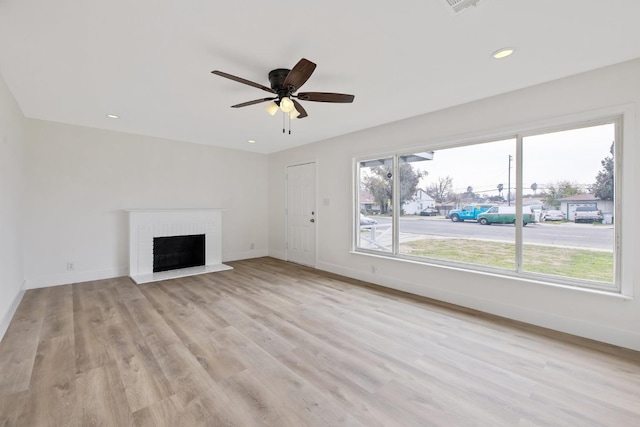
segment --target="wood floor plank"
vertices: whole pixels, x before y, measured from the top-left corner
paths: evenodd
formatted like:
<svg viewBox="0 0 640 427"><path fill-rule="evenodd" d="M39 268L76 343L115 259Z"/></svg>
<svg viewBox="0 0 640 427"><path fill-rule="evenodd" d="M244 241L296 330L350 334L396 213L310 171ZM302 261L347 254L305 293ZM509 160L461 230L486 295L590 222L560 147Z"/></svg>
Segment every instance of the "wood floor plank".
<svg viewBox="0 0 640 427"><path fill-rule="evenodd" d="M77 403L73 333L57 336L40 341L35 362L30 386L26 401L35 403L35 405L29 405L29 411L23 411L24 417L21 421L25 425L49 425L51 420L55 420L60 425L73 425L76 418Z"/></svg>
<svg viewBox="0 0 640 427"><path fill-rule="evenodd" d="M108 337L100 308L96 306L90 309L76 311L74 308L74 341L75 347L76 369L77 373L88 371L95 368L103 366L114 361L108 342Z"/></svg>
<svg viewBox="0 0 640 427"><path fill-rule="evenodd" d="M0 394L7 393L15 393L27 390L30 383L40 335L44 319L42 315L45 311L49 289L37 289L26 292L13 319L0 343L0 354L6 355L0 358Z"/></svg>
<svg viewBox="0 0 640 427"><path fill-rule="evenodd" d="M0 394L0 427L8 427L29 425L29 420L27 420L33 410L31 406L37 403L31 401L32 395L29 390L26 390L21 392ZM25 410L25 406L30 406L29 411Z"/></svg>
<svg viewBox="0 0 640 427"><path fill-rule="evenodd" d="M155 307L159 310L163 310L166 321L176 335L180 339L180 343L188 348L191 353L212 378L217 380L225 378L237 372L243 371L245 367L237 357L216 341L215 334L226 323L218 324L218 318L212 321L206 314L199 311L193 306L184 309L185 306L176 307L176 303L165 292L156 292L154 296L149 297Z"/></svg>
<svg viewBox="0 0 640 427"><path fill-rule="evenodd" d="M156 361L141 335L136 332L136 328L129 324L110 325L107 330L112 355L118 367L120 377L124 387L130 409L134 412L170 396L172 392L170 385Z"/></svg>
<svg viewBox="0 0 640 427"><path fill-rule="evenodd" d="M503 408L495 407L487 408L469 400L467 395L461 393L457 395L436 382L437 386L431 386L425 387L423 383L411 388L412 383L392 381L377 392L375 398L376 405L375 410L392 416L397 425L419 427L427 425L445 427L452 426L507 426L514 425L518 422L518 418L505 412ZM458 409L453 412L452 407Z"/></svg>
<svg viewBox="0 0 640 427"><path fill-rule="evenodd" d="M78 400L77 407L77 424L81 426L101 426L106 425L129 426L133 425L133 417L127 401L124 386L121 381L117 365L113 362L82 372L78 374L76 380L76 388Z"/></svg>
<svg viewBox="0 0 640 427"><path fill-rule="evenodd" d="M159 353L155 356L161 360L161 366L170 367L167 371L178 400L184 408L185 413L181 417L193 420L194 425L210 425L233 426L254 425L254 420L231 401L221 382L217 382L210 377L194 355L184 345L174 344L163 353ZM208 419L210 424L205 423Z"/></svg>
<svg viewBox="0 0 640 427"><path fill-rule="evenodd" d="M563 415L567 422L571 421L574 425L591 426L634 426L639 425L638 405L636 405L634 410L622 409L614 405L610 405L595 397L589 396L584 393L578 392L573 392L555 387L539 386L537 390L531 395L531 401L541 404L540 406L559 413ZM575 410L579 407L579 411Z"/></svg>
<svg viewBox="0 0 640 427"><path fill-rule="evenodd" d="M153 427L165 425L179 426L183 425L198 425L193 419L190 424L182 421L181 419L184 413L184 407L176 395L171 395L169 397L138 410L133 413L134 424L139 427Z"/></svg>
<svg viewBox="0 0 640 427"><path fill-rule="evenodd" d="M30 388L37 387L59 387L64 388L69 383L74 381L76 372L75 365L74 350L74 336L71 334L50 338L40 341L37 351L31 379Z"/></svg>
<svg viewBox="0 0 640 427"><path fill-rule="evenodd" d="M179 338L169 326L163 317L145 297L140 299L124 300L123 302L136 326L149 345L149 340L156 340L160 342L160 345L168 345L181 342Z"/></svg>
<svg viewBox="0 0 640 427"><path fill-rule="evenodd" d="M57 286L49 289L49 293L46 302L46 311L44 315L43 324L39 339L42 340L59 336L72 336L74 332L73 317L72 285L65 285L63 286Z"/></svg>
<svg viewBox="0 0 640 427"><path fill-rule="evenodd" d="M394 425L393 419L387 414L378 412L375 408L376 404L370 401L368 392L342 376L339 372L326 368L315 362L314 358L305 354L299 355L293 352L277 357L282 364L298 374L302 378L322 389L333 404L341 408L364 426L375 427L381 427Z"/></svg>
<svg viewBox="0 0 640 427"><path fill-rule="evenodd" d="M268 425L362 425L341 408L333 404L325 392L277 361L269 352L257 343L247 339L243 332L231 328L219 332L218 340L230 348L237 349L237 353L242 354L244 358L243 363L249 368L223 381L230 386L230 395L234 402L242 401L245 410L253 413L256 418L264 419Z"/></svg>
<svg viewBox="0 0 640 427"><path fill-rule="evenodd" d="M22 402L16 402L19 409L17 413L18 417L8 426L74 426L78 425L77 404L77 395L75 381L71 382L50 387L44 386L38 386L30 388L28 392L23 395Z"/></svg>
<svg viewBox="0 0 640 427"><path fill-rule="evenodd" d="M640 353L371 285L359 281L270 258L233 261L234 270L140 285L125 277L27 291L0 345L0 426L255 426L259 427L344 426L519 426L523 427L574 426L633 426L640 417Z"/></svg>

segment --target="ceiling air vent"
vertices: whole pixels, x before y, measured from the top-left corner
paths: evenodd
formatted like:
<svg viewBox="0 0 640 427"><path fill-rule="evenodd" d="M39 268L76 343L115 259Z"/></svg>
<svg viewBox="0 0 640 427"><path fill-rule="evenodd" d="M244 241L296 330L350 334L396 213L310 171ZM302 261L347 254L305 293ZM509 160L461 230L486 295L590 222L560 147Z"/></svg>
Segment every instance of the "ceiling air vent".
<svg viewBox="0 0 640 427"><path fill-rule="evenodd" d="M481 0L444 0L448 8L454 13L458 13L467 8L471 6L475 6Z"/></svg>

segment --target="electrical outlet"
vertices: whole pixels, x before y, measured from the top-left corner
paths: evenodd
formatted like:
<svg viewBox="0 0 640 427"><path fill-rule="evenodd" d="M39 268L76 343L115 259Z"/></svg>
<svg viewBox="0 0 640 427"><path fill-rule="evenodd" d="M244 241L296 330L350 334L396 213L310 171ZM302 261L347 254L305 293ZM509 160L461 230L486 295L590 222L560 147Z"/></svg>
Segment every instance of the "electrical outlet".
<svg viewBox="0 0 640 427"><path fill-rule="evenodd" d="M73 271L74 269L74 263L72 262L67 262L67 271Z"/></svg>
<svg viewBox="0 0 640 427"><path fill-rule="evenodd" d="M254 245L253 241L251 244L250 242L250 249L253 250L255 245Z"/></svg>

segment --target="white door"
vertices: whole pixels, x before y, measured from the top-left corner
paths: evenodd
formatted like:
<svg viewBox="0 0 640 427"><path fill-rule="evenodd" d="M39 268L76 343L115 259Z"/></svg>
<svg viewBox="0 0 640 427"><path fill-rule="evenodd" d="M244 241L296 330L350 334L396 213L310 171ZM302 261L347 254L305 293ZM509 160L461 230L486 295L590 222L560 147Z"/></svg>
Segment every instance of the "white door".
<svg viewBox="0 0 640 427"><path fill-rule="evenodd" d="M310 266L315 266L316 252L316 203L315 162L287 167L287 184L287 259L293 262Z"/></svg>

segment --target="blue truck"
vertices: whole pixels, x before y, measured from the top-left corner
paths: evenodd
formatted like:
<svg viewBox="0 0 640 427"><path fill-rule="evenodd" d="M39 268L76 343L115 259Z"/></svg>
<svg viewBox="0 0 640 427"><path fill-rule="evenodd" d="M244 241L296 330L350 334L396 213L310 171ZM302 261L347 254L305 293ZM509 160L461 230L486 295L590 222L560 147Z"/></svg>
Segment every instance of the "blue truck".
<svg viewBox="0 0 640 427"><path fill-rule="evenodd" d="M488 204L481 204L479 205L471 205L465 206L461 209L455 209L449 212L449 218L454 222L462 222L466 220L472 220L477 221L479 215L485 212L489 209L495 205Z"/></svg>

